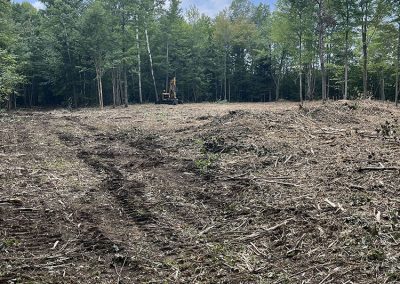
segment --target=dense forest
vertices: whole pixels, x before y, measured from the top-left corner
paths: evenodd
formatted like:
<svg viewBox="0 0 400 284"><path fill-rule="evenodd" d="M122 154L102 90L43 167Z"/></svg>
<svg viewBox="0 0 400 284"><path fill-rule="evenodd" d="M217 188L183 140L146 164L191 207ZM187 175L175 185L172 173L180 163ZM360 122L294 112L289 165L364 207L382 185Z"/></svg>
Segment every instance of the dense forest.
<svg viewBox="0 0 400 284"><path fill-rule="evenodd" d="M62 106L69 107L116 105L157 101L161 92L167 88L171 78L176 77L179 97L186 102L216 101L257 102L280 100L351 99L362 97L396 101L399 89L400 43L400 0L279 0L273 10L266 4L255 5L249 0L233 0L230 6L213 18L200 13L195 6L184 12L179 0L164 1L96 0L43 0L44 10L38 10L28 3L17 4L7 0L0 0L0 102L2 107Z"/></svg>

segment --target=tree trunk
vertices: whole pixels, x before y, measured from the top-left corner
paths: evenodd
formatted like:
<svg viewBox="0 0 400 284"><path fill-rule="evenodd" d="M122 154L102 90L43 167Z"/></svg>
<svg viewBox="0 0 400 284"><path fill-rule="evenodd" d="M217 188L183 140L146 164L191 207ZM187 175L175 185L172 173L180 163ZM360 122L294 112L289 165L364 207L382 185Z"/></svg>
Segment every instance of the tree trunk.
<svg viewBox="0 0 400 284"><path fill-rule="evenodd" d="M119 106L121 105L121 88L122 90L121 84L120 73L119 66L116 70L116 105Z"/></svg>
<svg viewBox="0 0 400 284"><path fill-rule="evenodd" d="M99 106L101 110L104 108L103 101L103 96L102 79L102 72L100 67L98 66L96 66L96 77L98 92Z"/></svg>
<svg viewBox="0 0 400 284"><path fill-rule="evenodd" d="M302 57L302 30L300 30L298 35L299 37L299 93L300 105L303 105L303 94L302 89L303 91L303 85L302 80L303 82L302 70L303 66ZM300 24L301 28L303 26L302 19L302 15L300 12L299 16L300 20Z"/></svg>
<svg viewBox="0 0 400 284"><path fill-rule="evenodd" d="M100 75L99 80L99 88L100 92L99 90L100 97L99 95L100 101L100 108L103 109L104 107L103 91L102 79L102 75Z"/></svg>
<svg viewBox="0 0 400 284"><path fill-rule="evenodd" d="M25 84L24 89L24 107L27 108L27 103L28 105L27 101L28 97L27 99L27 87Z"/></svg>
<svg viewBox="0 0 400 284"><path fill-rule="evenodd" d="M300 34L299 38L300 46L299 51L300 55L299 64L299 92L300 104L303 105L303 92L302 94L303 87L302 83L303 79L302 72L302 35Z"/></svg>
<svg viewBox="0 0 400 284"><path fill-rule="evenodd" d="M116 90L117 92L116 83L116 74L115 67L113 67L112 72L112 83L113 99L113 106L115 109L116 105L116 96L117 98Z"/></svg>
<svg viewBox="0 0 400 284"><path fill-rule="evenodd" d="M324 33L324 0L319 0L318 3L319 7L318 11L319 25L319 53L321 72L322 84L321 89L322 87L322 100L325 102L327 99L326 77L325 62L325 54Z"/></svg>
<svg viewBox="0 0 400 284"><path fill-rule="evenodd" d="M132 86L132 95L134 99L135 96L135 82L134 71L131 71Z"/></svg>
<svg viewBox="0 0 400 284"><path fill-rule="evenodd" d="M216 79L215 86L215 96L217 102L218 100L218 79Z"/></svg>
<svg viewBox="0 0 400 284"><path fill-rule="evenodd" d="M398 106L398 100L400 89L400 84L399 80L400 72L400 20L398 23L398 43L397 50L396 75L396 83L395 94L395 98L396 106Z"/></svg>
<svg viewBox="0 0 400 284"><path fill-rule="evenodd" d="M231 99L231 80L229 80L228 96L228 100L230 103Z"/></svg>
<svg viewBox="0 0 400 284"><path fill-rule="evenodd" d="M128 108L128 87L126 59L126 40L127 36L126 31L126 14L124 8L126 7L122 7L122 24L121 22L122 28L122 32L123 36L122 41L122 50L123 58L122 62L123 82L123 87L124 85L123 92L123 98L124 106Z"/></svg>
<svg viewBox="0 0 400 284"><path fill-rule="evenodd" d="M367 71L368 59L368 45L367 41L368 21L368 3L366 0L363 9L363 13L362 34L362 42L363 62L363 95L364 99L368 97L368 75Z"/></svg>
<svg viewBox="0 0 400 284"><path fill-rule="evenodd" d="M157 90L155 78L154 73L152 57L149 40L147 28L145 28L145 32L147 47L150 63L151 73L153 81L155 94L156 102L160 101L159 100L159 96Z"/></svg>
<svg viewBox="0 0 400 284"><path fill-rule="evenodd" d="M275 92L275 100L278 101L280 96L280 84L283 72L284 65L284 61L286 56L286 52L284 51L283 50L280 58L280 62L278 68L278 74L274 76L272 73L272 77L276 87Z"/></svg>
<svg viewBox="0 0 400 284"><path fill-rule="evenodd" d="M308 67L307 78L307 87L306 98L310 100L312 100L312 63L310 63Z"/></svg>
<svg viewBox="0 0 400 284"><path fill-rule="evenodd" d="M227 52L225 47L225 56L224 61L225 59L224 66L224 100L227 101Z"/></svg>
<svg viewBox="0 0 400 284"><path fill-rule="evenodd" d="M381 83L381 100L384 101L386 100L385 95L385 80L386 79L382 78Z"/></svg>
<svg viewBox="0 0 400 284"><path fill-rule="evenodd" d="M73 65L72 58L71 54L69 41L68 34L66 30L65 25L64 26L63 24L64 28L65 43L67 47L67 53L69 62L69 66L71 69L71 81L73 88L73 97L72 97L74 105L74 108L77 108L78 100L75 87L74 76L72 72L74 68ZM68 74L66 74L67 83L69 81Z"/></svg>
<svg viewBox="0 0 400 284"><path fill-rule="evenodd" d="M73 98L74 108L77 109L78 107L78 96L76 90L75 82L74 81L72 82L73 86Z"/></svg>
<svg viewBox="0 0 400 284"><path fill-rule="evenodd" d="M349 65L348 52L349 46L348 39L349 35L349 31L347 29L346 34L346 39L345 58L345 73L344 84L345 84L344 88L344 92L343 99L346 100L348 99L348 79Z"/></svg>
<svg viewBox="0 0 400 284"><path fill-rule="evenodd" d="M122 77L122 73L121 66L118 70L118 91L119 89L118 96L118 104L119 106L122 105L123 102L124 90Z"/></svg>
<svg viewBox="0 0 400 284"><path fill-rule="evenodd" d="M167 46L166 62L166 80L165 91L168 92L169 78L169 46L168 37L167 39L167 43L166 48Z"/></svg>
<svg viewBox="0 0 400 284"><path fill-rule="evenodd" d="M330 75L329 70L327 67L325 70L326 85L326 100L329 100L330 96ZM326 56L327 64L329 65L331 63L331 59L330 54L331 47L328 43L327 48L327 52ZM334 96L333 99L335 99Z"/></svg>
<svg viewBox="0 0 400 284"><path fill-rule="evenodd" d="M31 90L29 96L29 108L32 108L33 104L34 87L34 76L32 76Z"/></svg>
<svg viewBox="0 0 400 284"><path fill-rule="evenodd" d="M276 86L275 91L275 100L278 101L280 97L280 78L279 76L276 80L275 85Z"/></svg>
<svg viewBox="0 0 400 284"><path fill-rule="evenodd" d="M223 88L223 82L221 78L220 92L220 95L219 100L222 100Z"/></svg>
<svg viewBox="0 0 400 284"><path fill-rule="evenodd" d="M128 107L128 83L126 65L124 68L124 106L127 107Z"/></svg>
<svg viewBox="0 0 400 284"><path fill-rule="evenodd" d="M86 73L84 70L83 75L83 98L86 98Z"/></svg>
<svg viewBox="0 0 400 284"><path fill-rule="evenodd" d="M12 107L12 102L11 104L12 98L11 94L10 93L7 97L7 111L10 111Z"/></svg>
<svg viewBox="0 0 400 284"><path fill-rule="evenodd" d="M79 86L80 90L79 95L79 99L80 97L82 101L84 91L83 90L83 85L84 87L83 80L83 76L82 72L79 72Z"/></svg>
<svg viewBox="0 0 400 284"><path fill-rule="evenodd" d="M346 100L348 99L348 82L349 62L349 31L350 18L349 11L349 0L346 0L346 22L345 41L345 73L344 84L345 84L344 88L344 92L343 99Z"/></svg>
<svg viewBox="0 0 400 284"><path fill-rule="evenodd" d="M141 55L140 50L139 33L139 29L138 25L139 25L138 21L138 17L136 14L136 20L137 24L136 29L136 38L137 48L138 70L138 78L139 96L139 101L141 105L143 102L142 88L141 73Z"/></svg>

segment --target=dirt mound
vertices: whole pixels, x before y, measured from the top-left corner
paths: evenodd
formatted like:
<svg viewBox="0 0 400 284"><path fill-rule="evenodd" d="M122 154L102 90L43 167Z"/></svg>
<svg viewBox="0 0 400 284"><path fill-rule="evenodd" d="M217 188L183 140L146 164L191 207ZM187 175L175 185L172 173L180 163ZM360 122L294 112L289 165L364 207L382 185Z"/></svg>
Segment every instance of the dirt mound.
<svg viewBox="0 0 400 284"><path fill-rule="evenodd" d="M346 124L355 124L360 123L359 117L357 115L357 110L359 110L359 106L356 104L344 102L345 103L339 102L335 103L328 103L323 105L317 106L305 107L300 109L302 113L310 117L314 120L325 123Z"/></svg>

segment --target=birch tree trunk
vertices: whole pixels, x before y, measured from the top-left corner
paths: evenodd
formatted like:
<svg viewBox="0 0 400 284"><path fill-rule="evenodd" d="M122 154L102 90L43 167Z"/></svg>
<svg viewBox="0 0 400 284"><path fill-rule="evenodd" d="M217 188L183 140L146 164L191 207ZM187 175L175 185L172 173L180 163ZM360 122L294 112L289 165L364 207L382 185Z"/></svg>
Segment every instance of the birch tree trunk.
<svg viewBox="0 0 400 284"><path fill-rule="evenodd" d="M100 97L99 95L100 103L100 109L103 109L104 108L103 91L103 86L102 75L100 75L99 80L99 91Z"/></svg>
<svg viewBox="0 0 400 284"><path fill-rule="evenodd" d="M155 78L154 73L152 57L149 40L148 34L147 27L145 28L145 32L147 47L150 63L151 73L153 81L155 94L156 102L160 101L159 100L159 98L157 90Z"/></svg>
<svg viewBox="0 0 400 284"><path fill-rule="evenodd" d="M138 70L138 78L139 96L139 101L141 105L143 102L142 88L141 71L141 56L140 51L139 32L139 28L138 17L136 14L136 20L137 24L136 29L136 38L137 48Z"/></svg>
<svg viewBox="0 0 400 284"><path fill-rule="evenodd" d="M280 60L278 68L278 74L274 75L272 72L272 77L275 84L275 100L278 101L280 97L280 87L281 79L283 75L284 61L286 56L286 52L284 51L282 51L282 53L280 57Z"/></svg>
<svg viewBox="0 0 400 284"><path fill-rule="evenodd" d="M102 79L102 73L101 68L97 63L96 65L96 77L98 92L99 106L101 110L104 108L103 101L103 96Z"/></svg>
<svg viewBox="0 0 400 284"><path fill-rule="evenodd" d="M64 34L65 38L64 38L66 46L67 46L67 52L69 64L72 69L73 64L71 55L69 39L67 31L64 23L62 23L62 24L64 28ZM72 97L74 105L74 108L77 108L78 104L78 98L76 92L74 79L72 74L71 84L72 82L73 90L73 97ZM69 80L68 74L67 73L66 75L67 83Z"/></svg>

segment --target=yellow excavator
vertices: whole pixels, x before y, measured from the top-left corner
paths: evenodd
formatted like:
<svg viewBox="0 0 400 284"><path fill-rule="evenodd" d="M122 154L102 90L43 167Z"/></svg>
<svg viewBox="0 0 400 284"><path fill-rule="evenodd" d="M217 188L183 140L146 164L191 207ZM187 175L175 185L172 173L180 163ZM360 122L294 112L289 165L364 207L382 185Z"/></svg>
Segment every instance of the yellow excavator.
<svg viewBox="0 0 400 284"><path fill-rule="evenodd" d="M160 104L164 104L175 105L180 104L183 102L177 98L177 92L176 81L176 77L175 77L170 81L169 90L164 90L162 94L161 95L160 100L156 103Z"/></svg>

